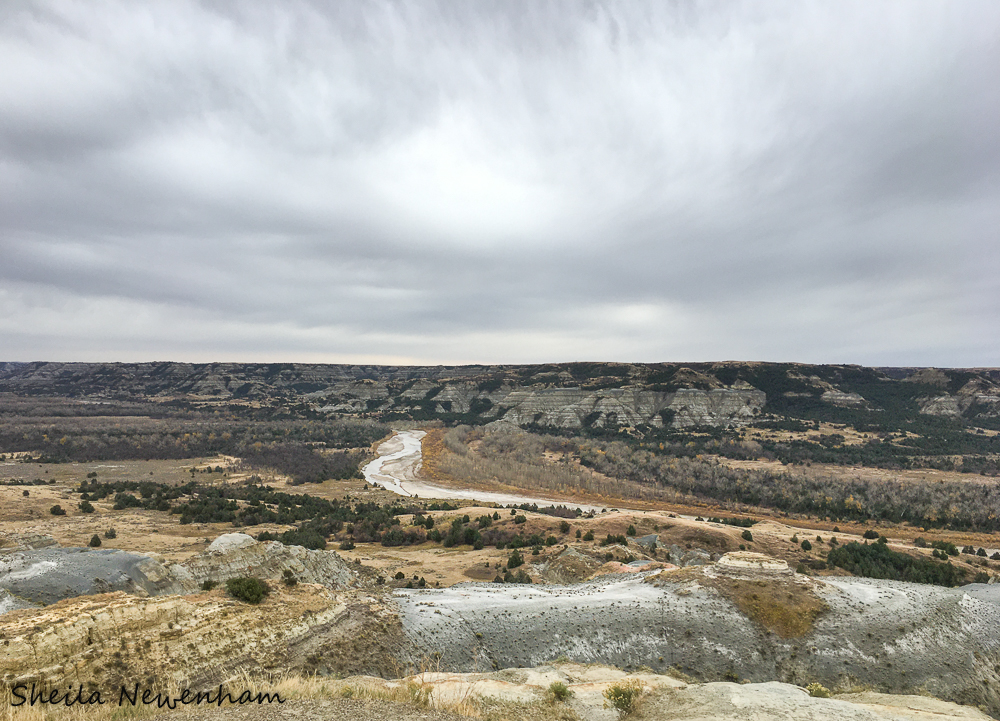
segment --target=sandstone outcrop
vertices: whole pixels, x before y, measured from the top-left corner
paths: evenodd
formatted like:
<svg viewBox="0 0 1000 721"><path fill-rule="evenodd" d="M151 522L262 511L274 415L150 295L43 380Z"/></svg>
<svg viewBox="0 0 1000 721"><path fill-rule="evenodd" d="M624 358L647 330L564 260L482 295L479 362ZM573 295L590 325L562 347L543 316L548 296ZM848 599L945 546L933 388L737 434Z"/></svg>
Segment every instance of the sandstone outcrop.
<svg viewBox="0 0 1000 721"><path fill-rule="evenodd" d="M170 566L169 573L190 591L197 589L206 580L222 581L239 576L254 576L270 579L281 579L287 569L299 582L320 584L332 590L346 589L357 584L357 575L336 552L305 549L300 546L287 546L277 541L259 542L246 534L232 533L218 537L205 551L182 564Z"/></svg>
<svg viewBox="0 0 1000 721"><path fill-rule="evenodd" d="M761 554L750 552L731 552L723 555L716 563L716 570L733 576L745 576L759 578L765 578L781 576L792 576L793 572L786 561Z"/></svg>
<svg viewBox="0 0 1000 721"><path fill-rule="evenodd" d="M400 679L353 677L338 683L332 692L339 695L381 698L405 697L410 693L426 700L425 705L435 709L491 707L504 703L508 718L565 719L567 710L583 721L613 721L619 717L615 710L607 706L605 692L613 686L638 685L641 694L628 718L652 721L745 721L749 719L783 719L797 721L984 721L990 718L980 710L924 695L885 694L866 691L824 696L829 690L814 687L815 697L805 687L779 682L749 683L718 682L694 683L673 677L639 671L630 672L602 665L557 662L535 667L506 669L502 671L453 673L427 672ZM564 685L568 694L562 702L555 702L549 689L556 682ZM298 717L312 718L307 711L298 711Z"/></svg>
<svg viewBox="0 0 1000 721"><path fill-rule="evenodd" d="M255 606L232 600L219 590L198 595L140 598L119 592L67 600L42 609L11 611L0 618L0 672L4 685L35 682L53 686L86 680L101 688L116 689L119 683L148 685L168 681L186 685L212 684L228 677L236 670L315 669L307 660L322 643L351 643L370 636L363 628L394 626L396 616L376 598L355 592L335 594L320 585L300 584L289 590L273 583L273 592L261 604ZM343 667L355 673L364 670L380 672L379 666L356 665ZM367 619L359 626L358 613Z"/></svg>
<svg viewBox="0 0 1000 721"><path fill-rule="evenodd" d="M866 405L866 401L860 394L851 392L850 393L838 390L832 389L824 392L820 397L822 401L841 407L861 407Z"/></svg>
<svg viewBox="0 0 1000 721"><path fill-rule="evenodd" d="M287 569L299 582L320 584L332 590L346 589L357 584L357 574L333 551L309 550L299 546L286 546L276 541L260 543L244 533L220 535L206 551L181 564L165 565L159 557L112 550L97 550L82 548L48 548L10 553L0 556L0 587L25 600L45 604L84 595L121 591L143 596L196 593L208 579L219 583L238 576L255 576L267 579L281 579Z"/></svg>
<svg viewBox="0 0 1000 721"><path fill-rule="evenodd" d="M805 688L785 683L770 682L749 684L717 683L690 685L684 688L651 695L630 718L639 721L740 721L744 719L798 719L814 721L910 721L953 720L984 721L990 717L977 709L925 696L884 694L867 692L840 694L830 698L812 697Z"/></svg>

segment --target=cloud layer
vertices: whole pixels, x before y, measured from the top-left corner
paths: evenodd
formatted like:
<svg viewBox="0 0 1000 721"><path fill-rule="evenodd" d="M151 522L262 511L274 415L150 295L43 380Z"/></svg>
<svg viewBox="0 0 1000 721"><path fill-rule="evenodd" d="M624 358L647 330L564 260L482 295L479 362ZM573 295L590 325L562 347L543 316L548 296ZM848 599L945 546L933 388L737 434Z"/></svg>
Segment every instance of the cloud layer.
<svg viewBox="0 0 1000 721"><path fill-rule="evenodd" d="M0 360L278 360L409 363L752 359L899 365L1000 366L1000 8L993 2L698 3L243 3L224 12L215 4L174 0L156 3L17 3L0 11Z"/></svg>

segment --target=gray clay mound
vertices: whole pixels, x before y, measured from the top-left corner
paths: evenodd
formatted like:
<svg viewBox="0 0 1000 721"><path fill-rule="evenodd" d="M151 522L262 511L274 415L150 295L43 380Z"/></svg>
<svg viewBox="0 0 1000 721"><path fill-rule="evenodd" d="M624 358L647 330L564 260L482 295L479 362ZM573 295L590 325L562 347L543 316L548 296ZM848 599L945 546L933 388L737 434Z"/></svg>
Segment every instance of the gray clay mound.
<svg viewBox="0 0 1000 721"><path fill-rule="evenodd" d="M960 588L970 596L979 600L989 602L1000 606L1000 583L986 584L975 583L977 584L969 584Z"/></svg>
<svg viewBox="0 0 1000 721"><path fill-rule="evenodd" d="M13 595L4 589L0 588L0 615L10 611L21 609L38 607L37 605Z"/></svg>
<svg viewBox="0 0 1000 721"><path fill-rule="evenodd" d="M321 584L333 590L348 588L357 582L357 574L334 552L311 550L298 546L286 546L278 542L258 542L246 534L235 533L222 535L204 552L181 564L165 565L150 556L109 549L65 548L46 548L18 551L0 556L0 589L5 589L13 595L37 604L48 604L72 597L117 591L154 596L198 592L206 579L221 583L238 576L256 576L267 579L281 579L287 569L300 582ZM0 605L0 614L13 609L12 601Z"/></svg>
<svg viewBox="0 0 1000 721"><path fill-rule="evenodd" d="M49 604L71 597L117 591L153 595L180 591L180 585L165 575L161 565L147 556L115 550L106 550L82 548L44 548L35 550L15 552L0 557L0 587L21 598L40 604Z"/></svg>
<svg viewBox="0 0 1000 721"><path fill-rule="evenodd" d="M816 592L830 607L807 636L786 639L756 624L712 588L693 583L646 584L642 578L615 576L569 586L540 586L497 584L464 584L442 590L397 591L397 599L414 664L430 649L438 651L441 670L493 669L538 666L563 656L582 663L612 664L624 669L647 666L660 673L674 667L704 682L735 678L758 682L780 680L804 685L816 681L833 688L867 685L883 692L912 693L922 689L941 698L986 706L996 715L1000 708L1000 605L975 598L963 589L864 579L816 579Z"/></svg>

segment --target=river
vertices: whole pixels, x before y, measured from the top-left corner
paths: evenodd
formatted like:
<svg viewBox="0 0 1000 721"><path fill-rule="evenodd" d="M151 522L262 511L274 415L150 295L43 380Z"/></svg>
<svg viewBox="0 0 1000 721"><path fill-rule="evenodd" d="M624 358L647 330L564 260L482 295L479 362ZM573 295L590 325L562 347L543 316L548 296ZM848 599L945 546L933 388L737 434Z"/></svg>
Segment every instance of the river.
<svg viewBox="0 0 1000 721"><path fill-rule="evenodd" d="M545 497L468 489L454 489L428 483L418 478L422 459L421 440L427 433L417 430L398 431L378 447L379 457L367 464L363 470L366 481L383 487L402 496L439 499L460 499L494 503L504 505L536 504L541 507L563 505L586 512L599 512L606 507L578 503L571 500L562 500Z"/></svg>

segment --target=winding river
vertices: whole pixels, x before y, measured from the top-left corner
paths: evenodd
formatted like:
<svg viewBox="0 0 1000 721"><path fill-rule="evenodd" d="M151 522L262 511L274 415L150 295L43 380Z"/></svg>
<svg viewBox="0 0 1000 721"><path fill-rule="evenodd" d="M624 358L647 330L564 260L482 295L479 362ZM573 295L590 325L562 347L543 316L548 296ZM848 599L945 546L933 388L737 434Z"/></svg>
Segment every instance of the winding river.
<svg viewBox="0 0 1000 721"><path fill-rule="evenodd" d="M536 504L543 507L561 505L580 509L585 512L593 511L600 512L604 507L577 503L573 501L499 492L449 488L428 483L417 478L422 461L421 440L427 433L417 430L399 431L378 447L379 457L367 464L363 469L364 478L370 483L376 484L402 496L441 499L455 499L474 500L502 505Z"/></svg>

